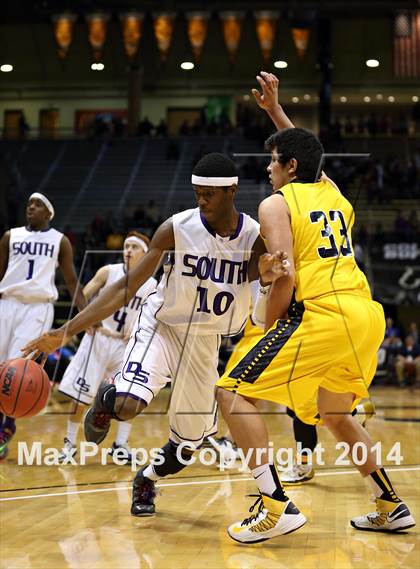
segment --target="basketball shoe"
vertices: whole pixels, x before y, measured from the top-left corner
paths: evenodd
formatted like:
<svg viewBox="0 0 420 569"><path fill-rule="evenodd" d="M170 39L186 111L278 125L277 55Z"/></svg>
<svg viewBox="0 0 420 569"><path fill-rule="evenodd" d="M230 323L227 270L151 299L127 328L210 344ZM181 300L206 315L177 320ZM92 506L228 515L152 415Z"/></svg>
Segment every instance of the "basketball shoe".
<svg viewBox="0 0 420 569"><path fill-rule="evenodd" d="M115 401L115 396L116 388L112 383L102 382L99 387L92 406L87 412L84 419L84 429L86 441L100 444L105 438L108 433L113 415L113 409Z"/></svg>
<svg viewBox="0 0 420 569"><path fill-rule="evenodd" d="M315 472L311 464L299 464L295 463L291 468L281 474L280 478L282 485L295 485L310 481L315 476Z"/></svg>
<svg viewBox="0 0 420 569"><path fill-rule="evenodd" d="M377 511L360 517L353 518L350 522L353 527L360 530L369 531L394 532L403 531L415 526L415 521L405 503L401 502L397 503L387 501L380 498L376 498Z"/></svg>
<svg viewBox="0 0 420 569"><path fill-rule="evenodd" d="M16 432L16 428L13 424L13 428L6 427L0 430L0 461L6 458L8 454L9 450L8 445L10 441Z"/></svg>
<svg viewBox="0 0 420 569"><path fill-rule="evenodd" d="M117 459L118 457L119 462L125 461L124 464L132 464L133 456L130 448L128 444L126 443L119 445L114 441L111 448L108 453L111 457L115 455Z"/></svg>
<svg viewBox="0 0 420 569"><path fill-rule="evenodd" d="M240 522L235 523L228 527L228 534L232 539L241 543L256 543L264 541L268 539L295 531L305 524L307 520L305 517L289 499L285 502L279 501L265 495L259 494L257 500L249 510L251 513L258 505L258 511L254 514Z"/></svg>
<svg viewBox="0 0 420 569"><path fill-rule="evenodd" d="M61 454L59 455L58 459L60 463L67 461L68 457L74 457L77 453L77 448L66 436L64 439L64 443Z"/></svg>
<svg viewBox="0 0 420 569"><path fill-rule="evenodd" d="M137 473L133 483L132 498L131 515L139 517L151 516L155 514L155 507L154 500L156 496L155 482L144 476L143 473L146 467L144 467Z"/></svg>
<svg viewBox="0 0 420 569"><path fill-rule="evenodd" d="M357 405L355 409L355 415L361 425L365 428L367 423L376 413L375 404L369 399Z"/></svg>

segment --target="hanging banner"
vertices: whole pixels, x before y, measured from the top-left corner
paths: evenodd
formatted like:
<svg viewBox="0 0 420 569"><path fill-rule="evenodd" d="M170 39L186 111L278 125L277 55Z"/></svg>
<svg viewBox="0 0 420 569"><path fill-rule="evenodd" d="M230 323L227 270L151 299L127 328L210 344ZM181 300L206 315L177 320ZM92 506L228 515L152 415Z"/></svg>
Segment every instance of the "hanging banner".
<svg viewBox="0 0 420 569"><path fill-rule="evenodd" d="M123 39L126 56L130 61L134 61L138 53L140 40L141 38L144 14L136 11L131 11L120 15L120 17L123 35Z"/></svg>
<svg viewBox="0 0 420 569"><path fill-rule="evenodd" d="M295 47L297 51L299 59L303 59L307 49L309 38L310 30L307 28L292 27L292 34L294 42Z"/></svg>
<svg viewBox="0 0 420 569"><path fill-rule="evenodd" d="M175 21L176 13L157 13L153 15L154 21L154 32L160 54L161 62L166 62L172 39Z"/></svg>
<svg viewBox="0 0 420 569"><path fill-rule="evenodd" d="M208 25L209 13L205 12L187 12L186 15L188 22L187 27L188 35L191 45L194 57L197 63L200 60L204 43L207 35Z"/></svg>
<svg viewBox="0 0 420 569"><path fill-rule="evenodd" d="M106 38L107 24L110 15L98 11L97 13L87 14L86 19L88 26L88 38L93 54L93 60L99 63L102 59L102 53Z"/></svg>
<svg viewBox="0 0 420 569"><path fill-rule="evenodd" d="M54 35L57 46L57 53L58 57L62 62L66 59L72 40L74 22L76 21L77 15L70 13L63 13L52 16L54 31Z"/></svg>
<svg viewBox="0 0 420 569"><path fill-rule="evenodd" d="M229 62L233 65L240 41L241 35L242 21L244 17L244 12L230 11L220 12L220 17L222 21L224 39L228 53Z"/></svg>
<svg viewBox="0 0 420 569"><path fill-rule="evenodd" d="M279 14L279 11L270 11L257 11L253 13L256 20L256 30L265 63L268 64L270 60L273 47Z"/></svg>

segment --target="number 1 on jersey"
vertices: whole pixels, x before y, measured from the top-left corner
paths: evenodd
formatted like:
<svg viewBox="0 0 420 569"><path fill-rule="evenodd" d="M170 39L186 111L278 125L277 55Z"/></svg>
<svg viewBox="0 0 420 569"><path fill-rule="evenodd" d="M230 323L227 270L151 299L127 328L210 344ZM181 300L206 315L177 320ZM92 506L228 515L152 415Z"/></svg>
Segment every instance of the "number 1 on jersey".
<svg viewBox="0 0 420 569"><path fill-rule="evenodd" d="M29 265L28 274L26 278L26 280L30 280L33 276L34 268L34 259L29 259L28 261Z"/></svg>

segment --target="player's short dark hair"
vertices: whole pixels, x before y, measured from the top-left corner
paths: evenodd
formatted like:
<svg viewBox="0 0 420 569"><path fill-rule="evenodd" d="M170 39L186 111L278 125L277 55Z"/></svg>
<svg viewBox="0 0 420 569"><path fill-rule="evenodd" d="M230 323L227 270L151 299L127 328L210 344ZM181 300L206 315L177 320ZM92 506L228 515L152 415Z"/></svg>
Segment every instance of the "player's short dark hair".
<svg viewBox="0 0 420 569"><path fill-rule="evenodd" d="M288 128L272 134L266 141L265 144L266 149L270 151L276 150L279 156L278 161L283 165L287 163L290 159L295 158L298 164L296 174L299 180L306 182L315 182L321 171L320 165L324 151L322 144L316 135L306 129L300 128Z"/></svg>
<svg viewBox="0 0 420 569"><path fill-rule="evenodd" d="M200 159L194 167L192 173L197 176L210 177L228 177L239 176L234 162L225 154L213 152L205 155Z"/></svg>

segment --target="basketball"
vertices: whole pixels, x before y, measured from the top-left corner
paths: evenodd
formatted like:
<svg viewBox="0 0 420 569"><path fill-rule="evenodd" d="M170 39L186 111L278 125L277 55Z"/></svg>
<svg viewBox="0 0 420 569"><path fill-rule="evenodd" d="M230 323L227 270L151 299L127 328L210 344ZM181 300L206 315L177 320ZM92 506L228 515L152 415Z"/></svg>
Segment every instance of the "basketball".
<svg viewBox="0 0 420 569"><path fill-rule="evenodd" d="M31 417L36 415L46 406L50 393L50 382L47 374L39 364L32 360L20 358L0 363L0 412L10 417L17 418Z"/></svg>

